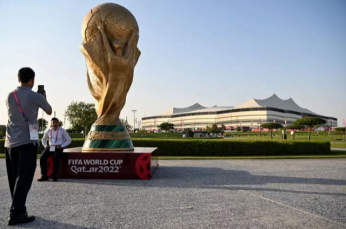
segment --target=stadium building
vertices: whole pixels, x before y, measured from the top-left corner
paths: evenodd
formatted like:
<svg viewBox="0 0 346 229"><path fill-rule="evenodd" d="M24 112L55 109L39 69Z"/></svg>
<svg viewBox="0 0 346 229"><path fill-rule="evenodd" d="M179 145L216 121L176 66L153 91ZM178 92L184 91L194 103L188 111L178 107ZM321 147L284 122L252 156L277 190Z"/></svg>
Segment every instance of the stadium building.
<svg viewBox="0 0 346 229"><path fill-rule="evenodd" d="M258 129L262 123L271 122L275 122L284 125L289 125L294 121L302 117L319 117L326 120L328 126L335 127L337 126L337 118L320 115L315 113L296 104L292 98L285 100L280 99L275 93L272 96L266 99L252 99L238 106L220 107L205 107L197 103L191 106L184 108L172 108L160 115L147 117L142 118L142 128L148 130L157 130L159 125L164 122L174 123L175 129L179 130L187 128L198 129L204 130L207 126L215 123L219 126L224 125L229 130L235 129L238 127L245 128Z"/></svg>

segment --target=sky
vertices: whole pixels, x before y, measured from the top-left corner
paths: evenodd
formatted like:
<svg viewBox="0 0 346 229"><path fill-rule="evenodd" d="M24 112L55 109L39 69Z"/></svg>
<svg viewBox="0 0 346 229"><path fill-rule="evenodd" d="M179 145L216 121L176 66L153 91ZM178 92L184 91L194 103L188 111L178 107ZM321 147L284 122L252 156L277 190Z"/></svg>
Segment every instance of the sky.
<svg viewBox="0 0 346 229"><path fill-rule="evenodd" d="M130 10L138 22L140 33L138 47L142 52L135 69L133 83L127 96L126 104L120 116L133 124L134 116L133 109L138 120L146 116L158 115L173 107L185 107L198 103L205 107L220 106L237 106L251 99L265 99L275 94L282 99L292 98L298 105L321 115L336 117L340 127L346 115L346 1L341 0L158 0L121 0L114 2ZM5 125L8 117L5 101L6 95L18 86L17 73L21 67L31 67L36 73L34 90L37 91L37 85L44 85L47 95L47 99L59 119L64 121L64 112L72 101L95 103L87 88L85 58L78 48L82 44L81 29L82 22L87 12L95 6L105 2L90 0L68 0L50 1L44 0L0 1L0 102L0 124ZM67 120L64 127L70 127ZM46 120L52 118L45 115ZM41 110L38 117L42 117Z"/></svg>

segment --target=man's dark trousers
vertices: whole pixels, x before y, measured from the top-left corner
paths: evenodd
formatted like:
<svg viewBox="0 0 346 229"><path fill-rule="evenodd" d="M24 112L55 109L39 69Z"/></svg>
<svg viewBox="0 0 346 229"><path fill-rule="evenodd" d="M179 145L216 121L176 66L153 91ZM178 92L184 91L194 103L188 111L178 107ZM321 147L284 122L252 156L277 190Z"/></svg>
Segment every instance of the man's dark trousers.
<svg viewBox="0 0 346 229"><path fill-rule="evenodd" d="M43 176L47 176L47 161L49 157L53 154L54 154L53 159L53 173L56 177L58 175L60 163L60 158L62 154L63 150L64 149L59 149L55 148L55 151L50 151L50 149L48 146L42 153L40 160L41 175Z"/></svg>
<svg viewBox="0 0 346 229"><path fill-rule="evenodd" d="M25 202L26 204L27 195L31 187L37 163L37 146L31 143L11 148L5 148L6 156L6 162L7 172L10 190L12 199L12 203L10 213L10 217L15 217L26 213L26 209Z"/></svg>

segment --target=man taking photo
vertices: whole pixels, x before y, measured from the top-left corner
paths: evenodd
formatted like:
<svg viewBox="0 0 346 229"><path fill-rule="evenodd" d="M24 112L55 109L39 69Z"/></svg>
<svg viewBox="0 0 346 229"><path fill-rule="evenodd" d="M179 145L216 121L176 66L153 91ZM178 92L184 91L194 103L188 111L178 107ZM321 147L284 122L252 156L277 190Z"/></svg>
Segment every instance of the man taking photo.
<svg viewBox="0 0 346 229"><path fill-rule="evenodd" d="M53 181L58 181L57 175L59 170L60 162L60 158L62 154L64 148L68 146L71 142L71 138L63 127L59 127L59 120L54 117L51 120L51 127L44 131L44 135L42 139L42 144L46 149L43 151L40 159L41 177L38 181L48 181L49 177L47 175L47 159L53 154ZM49 144L46 143L49 138Z"/></svg>
<svg viewBox="0 0 346 229"><path fill-rule="evenodd" d="M8 179L12 201L10 212L10 217L8 220L8 225L13 225L30 222L36 219L34 216L29 216L25 205L28 193L31 187L36 167L37 159L37 148L39 144L39 138L37 125L38 109L42 108L49 116L52 112L52 107L47 103L45 91L41 94L32 91L35 81L35 73L31 68L25 67L19 70L18 75L18 80L21 85L8 94L6 98L6 102L8 114L8 123L6 127L5 152L6 156L6 164Z"/></svg>

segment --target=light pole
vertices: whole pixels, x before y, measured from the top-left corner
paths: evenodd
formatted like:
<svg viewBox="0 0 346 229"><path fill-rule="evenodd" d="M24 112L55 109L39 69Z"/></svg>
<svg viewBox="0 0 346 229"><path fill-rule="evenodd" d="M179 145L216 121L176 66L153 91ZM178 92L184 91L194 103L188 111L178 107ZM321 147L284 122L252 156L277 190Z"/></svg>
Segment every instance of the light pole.
<svg viewBox="0 0 346 229"><path fill-rule="evenodd" d="M134 114L134 133L135 131L135 112L138 110L132 110L132 111Z"/></svg>

